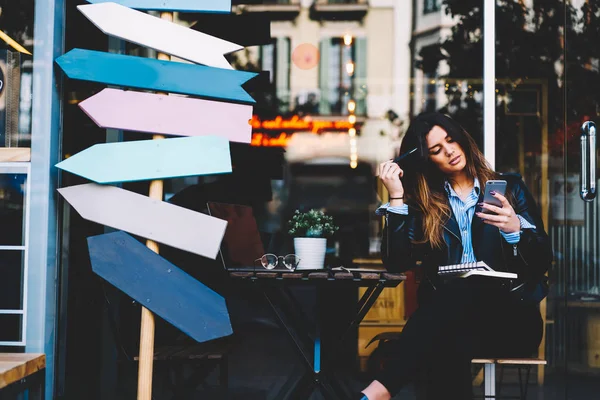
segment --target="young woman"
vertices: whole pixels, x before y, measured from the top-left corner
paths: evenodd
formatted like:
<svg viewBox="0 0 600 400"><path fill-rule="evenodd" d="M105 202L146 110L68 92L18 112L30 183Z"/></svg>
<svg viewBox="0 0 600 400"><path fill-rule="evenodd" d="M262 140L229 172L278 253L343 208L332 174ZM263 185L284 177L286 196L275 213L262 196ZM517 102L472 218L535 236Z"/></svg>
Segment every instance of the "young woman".
<svg viewBox="0 0 600 400"><path fill-rule="evenodd" d="M390 194L390 202L377 210L387 218L382 249L384 263L389 271L405 271L416 267L423 269L418 294L419 307L408 321L400 337L393 345L392 354L376 378L357 398L372 400L388 400L408 383L417 381L423 384L428 399L463 400L472 398L471 375L471 359L478 357L529 357L536 351L542 336L542 322L538 307L543 278L552 258L550 242L545 232L537 205L520 177L515 174L498 174L492 170L468 133L450 117L439 113L428 113L417 116L410 126L402 143L401 153L417 148L404 165L404 170L390 160L379 165L378 175ZM482 260L494 270L516 272L520 278L511 288L471 278L442 281L437 274L438 266L464 263ZM482 203L486 181L496 179L507 180L506 196L494 192L502 207Z"/></svg>

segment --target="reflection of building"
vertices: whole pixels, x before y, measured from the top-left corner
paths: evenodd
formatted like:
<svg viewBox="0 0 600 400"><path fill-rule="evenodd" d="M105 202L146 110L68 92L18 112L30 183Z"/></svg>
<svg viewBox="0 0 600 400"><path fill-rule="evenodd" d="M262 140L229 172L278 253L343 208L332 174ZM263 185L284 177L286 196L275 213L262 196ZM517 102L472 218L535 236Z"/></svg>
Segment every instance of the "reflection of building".
<svg viewBox="0 0 600 400"><path fill-rule="evenodd" d="M446 14L441 0L416 0L416 8L414 12L414 25L412 35L413 44L412 59L412 73L414 85L411 90L412 109L414 115L424 111L434 111L446 104L447 100L443 85L436 77L447 74L449 68L446 62L442 61L436 70L418 69L415 62L419 60L419 54L430 46L438 44L450 35L455 22L452 17Z"/></svg>
<svg viewBox="0 0 600 400"><path fill-rule="evenodd" d="M313 120L333 121L333 125L321 130L348 134L349 128L345 122L356 118L356 135L381 137L381 124L369 124L370 120L379 120L387 117L387 111L392 110L403 118L408 114L410 13L406 13L406 6L390 0L356 0L352 1L326 0L311 1L299 0L265 1L260 5L247 1L239 1L238 10L245 12L269 12L273 22L271 28L273 40L269 45L250 48L246 55L248 63L270 72L272 98L277 99L270 108L285 121L308 116ZM254 143L284 144L282 133L288 139L294 132L287 130L272 130L268 132L255 129ZM392 130L389 124L383 134L390 136ZM378 129L366 129L370 126L377 125ZM265 141L269 135L275 140Z"/></svg>

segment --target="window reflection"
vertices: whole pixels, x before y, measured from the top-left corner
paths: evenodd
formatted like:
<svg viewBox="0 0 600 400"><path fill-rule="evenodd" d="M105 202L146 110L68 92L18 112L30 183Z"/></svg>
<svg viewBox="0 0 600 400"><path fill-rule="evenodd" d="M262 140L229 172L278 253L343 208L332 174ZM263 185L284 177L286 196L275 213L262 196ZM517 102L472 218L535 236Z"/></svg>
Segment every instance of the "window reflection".
<svg viewBox="0 0 600 400"><path fill-rule="evenodd" d="M23 251L7 250L0 250L0 272L2 276L0 280L0 310L21 310L23 302L23 291L22 293L24 275L23 277L23 265Z"/></svg>
<svg viewBox="0 0 600 400"><path fill-rule="evenodd" d="M33 47L34 0L0 0L0 24L1 30L0 39L0 147L30 147L31 143L32 79L33 64L31 55Z"/></svg>
<svg viewBox="0 0 600 400"><path fill-rule="evenodd" d="M2 174L0 168L0 221L2 221L2 229L0 229L0 246L15 245L19 246L24 244L24 204L26 181L26 174L15 174L8 173Z"/></svg>
<svg viewBox="0 0 600 400"><path fill-rule="evenodd" d="M20 342L22 339L22 315L12 314L0 314L0 342Z"/></svg>

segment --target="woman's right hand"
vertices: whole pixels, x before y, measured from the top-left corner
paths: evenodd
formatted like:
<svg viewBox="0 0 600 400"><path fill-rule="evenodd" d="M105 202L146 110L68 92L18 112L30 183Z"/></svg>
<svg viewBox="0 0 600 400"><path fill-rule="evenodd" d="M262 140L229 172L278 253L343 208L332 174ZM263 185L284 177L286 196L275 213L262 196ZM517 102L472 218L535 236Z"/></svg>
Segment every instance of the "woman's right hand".
<svg viewBox="0 0 600 400"><path fill-rule="evenodd" d="M400 179L403 175L403 170L399 166L391 160L379 164L378 171L379 178L382 182L388 191L390 197L404 197L404 190L401 179Z"/></svg>

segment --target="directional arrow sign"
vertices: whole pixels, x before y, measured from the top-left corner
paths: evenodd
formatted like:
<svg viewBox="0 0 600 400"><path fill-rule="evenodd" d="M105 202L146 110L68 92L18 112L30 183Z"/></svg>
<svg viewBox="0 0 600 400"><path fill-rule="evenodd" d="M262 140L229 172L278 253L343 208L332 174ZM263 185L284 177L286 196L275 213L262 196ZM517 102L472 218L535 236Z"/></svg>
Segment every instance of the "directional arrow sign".
<svg viewBox="0 0 600 400"><path fill-rule="evenodd" d="M117 143L97 144L57 164L56 167L99 183L108 183L163 179L189 176L228 173L232 171L229 143L226 138L209 136L155 140L136 141Z"/></svg>
<svg viewBox="0 0 600 400"><path fill-rule="evenodd" d="M114 2L132 8L143 10L178 11L183 12L203 12L226 13L231 13L231 0L87 0L91 3L97 3Z"/></svg>
<svg viewBox="0 0 600 400"><path fill-rule="evenodd" d="M104 33L118 38L144 46L197 63L219 68L233 69L223 55L240 50L242 46L199 32L190 29L185 27L115 3L105 3L103 4L81 5L77 8L95 25Z"/></svg>
<svg viewBox="0 0 600 400"><path fill-rule="evenodd" d="M168 96L158 94L112 89L105 89L97 94L79 103L80 107L99 127L169 135L192 136L208 135L221 136L235 142L250 143L252 126L248 123L252 117L252 106L189 98L176 95Z"/></svg>
<svg viewBox="0 0 600 400"><path fill-rule="evenodd" d="M215 259L226 227L226 221L209 216L112 186L104 186L91 183L58 189L59 192L72 207L85 219L118 229L180 249L210 258Z"/></svg>
<svg viewBox="0 0 600 400"><path fill-rule="evenodd" d="M241 88L242 84L258 74L248 72L231 70L167 61L109 53L79 49L73 49L55 60L69 78L100 83L164 92L170 92L193 95L215 99L254 103L255 101Z"/></svg>
<svg viewBox="0 0 600 400"><path fill-rule="evenodd" d="M197 341L202 342L233 334L225 299L124 232L120 231L87 238L92 269L95 273L138 302Z"/></svg>

